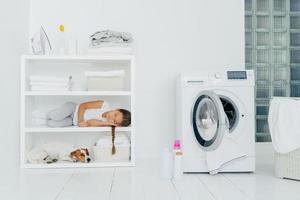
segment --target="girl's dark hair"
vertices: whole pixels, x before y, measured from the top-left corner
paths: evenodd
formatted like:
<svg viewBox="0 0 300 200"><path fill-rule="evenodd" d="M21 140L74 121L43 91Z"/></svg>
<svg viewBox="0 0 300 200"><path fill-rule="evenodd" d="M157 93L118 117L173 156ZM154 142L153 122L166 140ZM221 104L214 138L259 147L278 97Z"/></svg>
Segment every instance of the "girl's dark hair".
<svg viewBox="0 0 300 200"><path fill-rule="evenodd" d="M122 120L121 126L127 127L128 126L131 124L131 112L125 109L120 109L118 110L122 113L123 117L123 122Z"/></svg>

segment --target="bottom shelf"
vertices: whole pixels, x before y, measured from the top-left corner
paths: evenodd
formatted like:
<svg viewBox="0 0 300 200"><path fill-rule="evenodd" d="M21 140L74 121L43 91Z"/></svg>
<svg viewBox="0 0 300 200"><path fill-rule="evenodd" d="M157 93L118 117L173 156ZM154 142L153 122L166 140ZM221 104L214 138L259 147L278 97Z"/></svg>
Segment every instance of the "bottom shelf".
<svg viewBox="0 0 300 200"><path fill-rule="evenodd" d="M129 167L134 166L134 151L132 143L132 132L124 131L116 131L114 143L115 147L114 154L113 151L112 134L110 129L104 129L98 132L91 131L89 132L76 132L76 134L72 134L71 128L69 132L29 132L23 135L24 139L21 145L22 150L20 160L21 168L43 169L52 168L79 168L112 167ZM86 149L89 151L84 153L86 157L84 159L90 158L92 162L86 163L62 161L67 156L71 157L71 153L74 153L73 157L81 161L83 152L75 152L80 149ZM49 157L49 159L54 158L61 160L47 165L45 159Z"/></svg>
<svg viewBox="0 0 300 200"><path fill-rule="evenodd" d="M126 162L116 162L98 163L62 163L44 164L34 164L26 163L22 165L21 164L21 168L30 169L42 169L61 168L92 168L111 167L134 167L135 165L134 161L130 161Z"/></svg>

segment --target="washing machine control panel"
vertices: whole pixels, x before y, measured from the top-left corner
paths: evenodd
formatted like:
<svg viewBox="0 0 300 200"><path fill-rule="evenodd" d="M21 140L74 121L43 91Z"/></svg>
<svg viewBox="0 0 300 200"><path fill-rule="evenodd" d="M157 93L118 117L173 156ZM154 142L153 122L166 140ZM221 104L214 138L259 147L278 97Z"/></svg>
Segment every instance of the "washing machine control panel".
<svg viewBox="0 0 300 200"><path fill-rule="evenodd" d="M227 71L227 79L230 80L241 80L245 79L246 81L247 77L247 71Z"/></svg>

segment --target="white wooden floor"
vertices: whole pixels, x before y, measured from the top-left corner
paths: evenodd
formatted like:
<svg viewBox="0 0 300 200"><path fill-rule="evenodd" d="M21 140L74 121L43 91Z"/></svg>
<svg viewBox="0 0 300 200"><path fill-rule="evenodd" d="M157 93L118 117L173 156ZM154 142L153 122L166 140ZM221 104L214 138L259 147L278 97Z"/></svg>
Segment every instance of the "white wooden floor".
<svg viewBox="0 0 300 200"><path fill-rule="evenodd" d="M58 170L28 170L8 169L0 172L0 199L11 200L9 199L29 200L122 200L182 200L239 200L250 199L265 200L269 199L276 200L300 200L300 182L291 180L278 179L273 176L273 161L272 156L267 156L263 155L257 157L257 171L253 174L220 174L213 176L206 174L186 174L181 181L168 181L159 179L159 170L158 159L138 160L135 168L78 169Z"/></svg>

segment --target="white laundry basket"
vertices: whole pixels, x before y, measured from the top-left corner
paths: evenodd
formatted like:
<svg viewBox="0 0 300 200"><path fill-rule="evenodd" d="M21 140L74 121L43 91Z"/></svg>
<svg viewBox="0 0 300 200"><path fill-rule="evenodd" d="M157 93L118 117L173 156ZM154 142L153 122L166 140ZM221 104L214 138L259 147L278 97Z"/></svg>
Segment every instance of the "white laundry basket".
<svg viewBox="0 0 300 200"><path fill-rule="evenodd" d="M117 70L113 71L89 71L85 72L85 76L87 81L87 90L90 91L119 91L124 90L125 86L124 82L125 80L125 71L123 70Z"/></svg>
<svg viewBox="0 0 300 200"><path fill-rule="evenodd" d="M275 151L275 175L280 178L286 178L300 180L300 148L298 148L298 143L294 143L292 142L300 140L296 138L291 139L294 135L291 136L292 133L298 133L291 131L298 130L299 126L297 119L298 119L298 115L299 103L300 98L290 97L272 97L269 111L268 120L270 133ZM296 119L292 124L287 124L285 120L289 118L287 117L292 117ZM298 100L293 102L289 102L290 109L285 106L287 104L280 104L286 100L288 101L293 100ZM288 112L283 115L279 112L280 110L279 108L283 109ZM292 113L288 110L294 109ZM285 126L284 128L277 127L279 126ZM278 153L280 152L290 152L288 153ZM286 126L289 126L290 129L287 129ZM277 118L280 116L282 118ZM285 131L283 134L283 129ZM293 127L292 130L290 127Z"/></svg>
<svg viewBox="0 0 300 200"><path fill-rule="evenodd" d="M122 133L117 133L115 137L115 147L116 151L114 155L112 153L112 138L111 134L105 134L101 136L95 146L93 146L93 153L94 161L97 162L113 162L111 161L118 162L125 162L130 160L130 140L128 136L126 134Z"/></svg>
<svg viewBox="0 0 300 200"><path fill-rule="evenodd" d="M300 180L300 148L298 149L293 151L289 153L284 154L276 153L275 151L275 175L280 178L286 178Z"/></svg>

